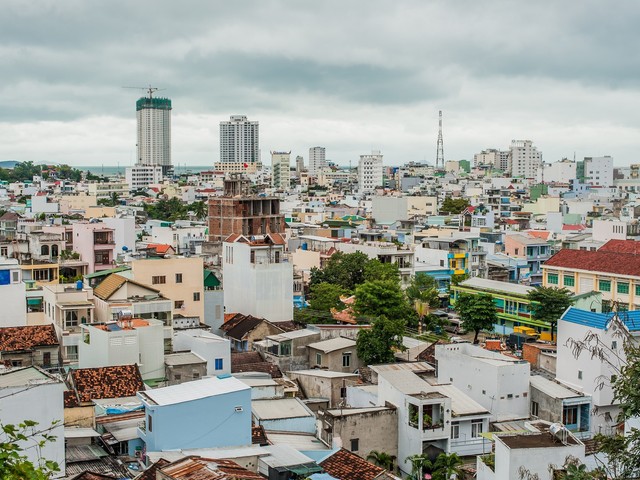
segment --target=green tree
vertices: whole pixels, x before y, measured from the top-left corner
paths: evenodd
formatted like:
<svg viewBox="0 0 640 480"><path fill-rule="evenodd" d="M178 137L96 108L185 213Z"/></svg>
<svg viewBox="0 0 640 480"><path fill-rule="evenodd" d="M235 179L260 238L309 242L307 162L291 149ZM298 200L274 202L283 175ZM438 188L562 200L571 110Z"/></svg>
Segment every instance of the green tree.
<svg viewBox="0 0 640 480"><path fill-rule="evenodd" d="M464 274L455 274L451 276L451 280L450 284L453 285L457 286L458 285L462 282L468 279L471 276L467 273L462 273Z"/></svg>
<svg viewBox="0 0 640 480"><path fill-rule="evenodd" d="M372 462L377 465L389 471L393 471L396 457L389 454L385 452L380 452L376 450L372 450L367 456L367 460Z"/></svg>
<svg viewBox="0 0 640 480"><path fill-rule="evenodd" d="M437 282L432 276L424 274L416 274L411 280L410 284L405 291L408 301L412 304L414 304L416 300L428 304L430 308L438 308L440 304L439 292L437 286Z"/></svg>
<svg viewBox="0 0 640 480"><path fill-rule="evenodd" d="M388 319L384 317L380 317L372 322L370 329L363 329L359 331L356 341L356 350L359 358L367 365L374 364L390 363L395 361L394 350L405 351L402 341L405 326L405 322L400 319Z"/></svg>
<svg viewBox="0 0 640 480"><path fill-rule="evenodd" d="M391 280L372 280L359 285L356 289L355 294L354 311L361 316L377 318L382 316L395 319L397 318L405 320L409 317L410 308L405 296L398 282Z"/></svg>
<svg viewBox="0 0 640 480"><path fill-rule="evenodd" d="M311 310L316 311L329 312L333 308L341 308L343 305L340 299L340 297L346 293L345 289L340 285L325 282L311 285L309 297L309 305Z"/></svg>
<svg viewBox="0 0 640 480"><path fill-rule="evenodd" d="M424 454L417 454L406 458L412 465L412 471L409 480L424 480L424 473L431 472L434 466L431 460L428 455Z"/></svg>
<svg viewBox="0 0 640 480"><path fill-rule="evenodd" d="M400 274L399 269L396 263L384 263L377 259L371 259L365 264L364 271L364 281L377 280L393 280L398 282L400 278Z"/></svg>
<svg viewBox="0 0 640 480"><path fill-rule="evenodd" d="M111 192L109 196L107 198L103 198L98 200L96 204L109 207L114 207L118 205L119 205L119 196L117 192Z"/></svg>
<svg viewBox="0 0 640 480"><path fill-rule="evenodd" d="M432 476L433 480L450 480L454 474L456 478L460 478L463 474L461 469L463 462L456 453L449 454L441 453L436 459L433 465Z"/></svg>
<svg viewBox="0 0 640 480"><path fill-rule="evenodd" d="M322 270L315 268L311 269L311 276L310 285L317 283L330 283L339 285L349 292L353 292L356 286L362 284L365 280L365 267L369 260L366 254L359 252L348 254L341 252L336 252L331 257L325 266Z"/></svg>
<svg viewBox="0 0 640 480"><path fill-rule="evenodd" d="M208 214L207 204L203 201L197 201L189 204L189 211L193 212L194 216L199 220L206 219Z"/></svg>
<svg viewBox="0 0 640 480"><path fill-rule="evenodd" d="M46 443L55 441L56 437L48 433L59 422L54 422L53 426L41 430L37 429L37 422L27 420L17 425L0 423L0 479L31 480L49 480L55 473L60 471L59 465L55 462L41 458L37 464L30 462L24 452L26 448L35 448L39 453ZM23 446L30 443L28 447Z"/></svg>
<svg viewBox="0 0 640 480"><path fill-rule="evenodd" d="M478 335L481 330L491 330L498 319L495 305L491 296L486 294L474 294L460 293L456 299L455 308L460 316L463 327L468 331L475 331L474 339L474 343L478 343Z"/></svg>
<svg viewBox="0 0 640 480"><path fill-rule="evenodd" d="M537 286L528 293L528 299L532 302L531 307L532 315L534 319L546 322L551 325L551 331L552 339L555 338L555 333L557 322L562 315L572 303L572 294L567 288L547 287Z"/></svg>
<svg viewBox="0 0 640 480"><path fill-rule="evenodd" d="M182 220L187 218L188 210L187 205L183 203L180 199L173 197L168 200L162 199L153 204L145 204L144 209L150 218L159 220L170 221Z"/></svg>
<svg viewBox="0 0 640 480"><path fill-rule="evenodd" d="M468 199L464 198L458 198L446 197L441 206L439 210L441 214L449 214L456 215L462 213L470 204Z"/></svg>

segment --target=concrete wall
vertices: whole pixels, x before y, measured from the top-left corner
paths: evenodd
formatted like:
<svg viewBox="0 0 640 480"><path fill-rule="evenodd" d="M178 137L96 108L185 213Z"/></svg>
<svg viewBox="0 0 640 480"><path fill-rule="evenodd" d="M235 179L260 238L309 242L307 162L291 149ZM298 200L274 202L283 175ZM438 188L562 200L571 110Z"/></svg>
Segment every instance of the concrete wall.
<svg viewBox="0 0 640 480"><path fill-rule="evenodd" d="M219 327L224 323L224 292L221 288L220 290L204 290L204 318L203 320L206 325L210 326L212 333L219 335L223 334Z"/></svg>
<svg viewBox="0 0 640 480"><path fill-rule="evenodd" d="M190 351L198 355L207 361L207 375L219 375L231 372L230 349L230 343L229 341L211 333L196 329L176 332L173 339L174 351ZM215 369L216 359L222 359L222 369Z"/></svg>
<svg viewBox="0 0 640 480"><path fill-rule="evenodd" d="M346 347L341 349L326 353L310 347L308 348L309 362L310 367L327 369L334 372L351 373L362 367L363 365L357 355L355 346L351 347ZM343 366L343 354L350 354L350 365L346 367ZM321 362L317 362L319 353Z"/></svg>
<svg viewBox="0 0 640 480"><path fill-rule="evenodd" d="M298 381L307 397L319 397L328 398L330 402L330 407L336 407L346 400L341 397L341 388L357 384L359 379L358 375L353 375L329 378L322 376L315 376L311 373L302 373L293 371L286 374L293 380Z"/></svg>

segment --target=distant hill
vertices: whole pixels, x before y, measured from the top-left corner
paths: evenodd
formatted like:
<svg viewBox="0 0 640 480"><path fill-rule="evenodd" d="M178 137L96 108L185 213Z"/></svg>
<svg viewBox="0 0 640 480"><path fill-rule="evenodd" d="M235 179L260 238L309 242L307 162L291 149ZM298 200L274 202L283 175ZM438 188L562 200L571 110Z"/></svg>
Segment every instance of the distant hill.
<svg viewBox="0 0 640 480"><path fill-rule="evenodd" d="M6 160L8 161L0 161L0 168L11 169L13 169L17 163L21 163L17 161Z"/></svg>

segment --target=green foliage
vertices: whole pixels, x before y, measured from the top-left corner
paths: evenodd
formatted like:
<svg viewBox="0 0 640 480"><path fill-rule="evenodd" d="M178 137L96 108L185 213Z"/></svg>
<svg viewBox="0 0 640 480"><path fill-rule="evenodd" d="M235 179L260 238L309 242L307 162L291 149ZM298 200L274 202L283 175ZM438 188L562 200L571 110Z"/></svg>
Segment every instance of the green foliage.
<svg viewBox="0 0 640 480"><path fill-rule="evenodd" d="M194 202L190 204L186 204L176 197L167 200L163 199L159 200L153 204L145 204L143 208L150 218L160 220L172 222L178 220L184 220L189 218L189 212L193 212L197 218L206 218L206 204L203 202Z"/></svg>
<svg viewBox="0 0 640 480"><path fill-rule="evenodd" d="M460 316L463 326L466 330L475 332L474 343L477 343L480 330L491 330L494 323L497 323L497 311L495 305L491 296L486 294L475 294L460 293L456 300L455 308Z"/></svg>
<svg viewBox="0 0 640 480"><path fill-rule="evenodd" d="M439 209L440 213L445 214L459 214L465 210L470 204L468 199L464 198L458 198L446 197Z"/></svg>
<svg viewBox="0 0 640 480"><path fill-rule="evenodd" d="M423 303L427 303L430 308L438 308L440 305L439 293L437 287L437 283L435 279L429 275L423 274L416 274L412 279L409 285L405 291L405 293L410 304L415 304L416 300Z"/></svg>
<svg viewBox="0 0 640 480"><path fill-rule="evenodd" d="M371 323L371 328L359 331L356 341L356 348L358 357L367 365L373 364L390 363L395 361L394 354L394 350L402 351L406 349L401 342L405 327L405 322L401 319L388 319L384 317L380 317Z"/></svg>
<svg viewBox="0 0 640 480"><path fill-rule="evenodd" d="M341 252L335 252L331 257L325 266L322 270L314 268L311 271L311 276L310 285L312 286L317 283L330 283L342 286L346 291L350 292L354 291L355 287L361 284L365 281L365 267L369 260L366 254L359 252L349 254L345 254Z"/></svg>
<svg viewBox="0 0 640 480"><path fill-rule="evenodd" d="M400 274L399 269L396 263L383 263L376 259L372 259L365 264L364 271L364 281L379 280L393 280L398 282L400 278Z"/></svg>
<svg viewBox="0 0 640 480"><path fill-rule="evenodd" d="M449 480L455 473L457 479L462 477L462 468L463 462L457 454L454 453L450 454L442 453L432 462L427 454L419 454L408 457L407 460L411 462L412 466L412 471L409 480L423 480L425 472L430 473L433 480Z"/></svg>
<svg viewBox="0 0 640 480"><path fill-rule="evenodd" d="M110 207L114 207L120 204L118 195L116 192L112 192L109 196L108 198L102 198L97 201L98 205Z"/></svg>
<svg viewBox="0 0 640 480"><path fill-rule="evenodd" d="M528 298L531 302L531 309L533 318L537 320L548 322L552 328L552 336L555 330L555 326L562 315L568 307L572 305L572 294L567 288L546 287L538 286L528 293Z"/></svg>
<svg viewBox="0 0 640 480"><path fill-rule="evenodd" d="M26 448L34 448L39 452L47 443L55 441L56 437L48 433L59 422L54 422L50 428L37 430L37 422L27 420L17 425L9 424L0 424L0 479L49 480L53 474L60 471L58 463L41 458L37 465L28 460L24 452Z"/></svg>
<svg viewBox="0 0 640 480"><path fill-rule="evenodd" d="M360 285L356 288L355 295L354 311L361 316L370 317L374 318L384 316L389 318L406 320L411 314L411 309L401 288L398 282L393 280L371 280Z"/></svg>
<svg viewBox="0 0 640 480"><path fill-rule="evenodd" d="M451 276L451 285L456 285L456 286L462 282L468 279L470 276L467 272L463 274L455 274Z"/></svg>
<svg viewBox="0 0 640 480"><path fill-rule="evenodd" d="M374 450L367 455L367 460L372 462L377 465L389 471L393 471L396 457L389 454L385 452L381 452Z"/></svg>
<svg viewBox="0 0 640 480"><path fill-rule="evenodd" d="M344 306L340 300L340 296L346 293L345 289L341 286L336 284L328 283L322 282L324 283L313 284L310 290L309 305L311 310L318 311L329 312L333 307L338 309Z"/></svg>

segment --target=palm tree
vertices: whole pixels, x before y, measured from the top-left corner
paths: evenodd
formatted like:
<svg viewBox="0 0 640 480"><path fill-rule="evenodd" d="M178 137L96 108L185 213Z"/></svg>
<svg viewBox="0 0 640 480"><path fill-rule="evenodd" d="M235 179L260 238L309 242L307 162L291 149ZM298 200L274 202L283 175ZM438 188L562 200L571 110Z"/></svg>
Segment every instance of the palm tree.
<svg viewBox="0 0 640 480"><path fill-rule="evenodd" d="M207 215L207 204L203 201L196 201L190 205L194 214L194 216L198 219L204 219Z"/></svg>
<svg viewBox="0 0 640 480"><path fill-rule="evenodd" d="M411 476L408 478L411 480L422 480L424 477L424 471L432 471L434 465L431 461L428 455L424 454L417 454L406 458L412 465L412 469Z"/></svg>
<svg viewBox="0 0 640 480"><path fill-rule="evenodd" d="M385 452L380 452L376 450L372 450L367 457L367 460L371 461L375 464L387 470L392 471L394 470L394 464L396 457L389 454Z"/></svg>
<svg viewBox="0 0 640 480"><path fill-rule="evenodd" d="M449 454L442 453L437 458L434 464L433 475L433 480L448 480L455 474L456 478L461 477L462 473L461 467L464 463L456 453Z"/></svg>

